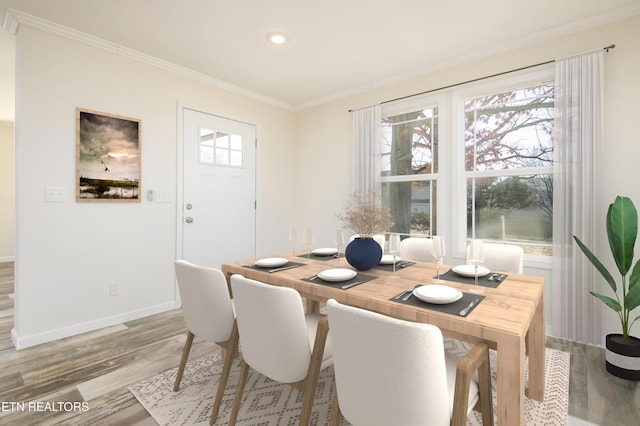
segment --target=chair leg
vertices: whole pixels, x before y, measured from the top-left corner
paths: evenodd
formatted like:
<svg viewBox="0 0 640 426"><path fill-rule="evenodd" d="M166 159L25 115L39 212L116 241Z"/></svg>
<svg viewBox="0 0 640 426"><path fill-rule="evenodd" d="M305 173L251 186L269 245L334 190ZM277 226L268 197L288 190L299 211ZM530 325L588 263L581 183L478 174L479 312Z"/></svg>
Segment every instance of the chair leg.
<svg viewBox="0 0 640 426"><path fill-rule="evenodd" d="M238 344L238 333L237 326L234 322L234 325L230 339L224 345L224 363L222 373L219 382L215 400L210 419L210 425L212 425L216 422L223 396L229 376L233 361L237 352Z"/></svg>
<svg viewBox="0 0 640 426"><path fill-rule="evenodd" d="M483 425L493 425L494 420L493 415L492 389L491 384L491 376L489 352L487 350L484 355L484 361L478 370L478 381L480 398L481 410Z"/></svg>
<svg viewBox="0 0 640 426"><path fill-rule="evenodd" d="M300 417L299 426L308 426L309 424L311 413L312 413L313 403L315 396L315 386L311 383L315 383L317 386L317 376L315 381L310 379L304 387L303 392L303 399Z"/></svg>
<svg viewBox="0 0 640 426"><path fill-rule="evenodd" d="M183 374L188 358L189 354L194 338L194 334L189 331L183 348L183 351L176 378L173 389L174 392L179 390L180 385Z"/></svg>
<svg viewBox="0 0 640 426"><path fill-rule="evenodd" d="M459 361L456 372L453 409L451 425L456 426L462 426L467 424L467 416L469 396L469 386L475 372L478 371L479 377L478 391L479 395L479 402L481 405L483 413L483 424L488 425L493 425L492 408L489 355L487 343L479 342L471 348L467 355Z"/></svg>
<svg viewBox="0 0 640 426"><path fill-rule="evenodd" d="M234 426L236 422L240 407L249 368L249 366L243 359L241 369L236 392L233 405L232 410L229 421L229 426Z"/></svg>
<svg viewBox="0 0 640 426"><path fill-rule="evenodd" d="M337 392L337 388L334 382L334 387L333 402L330 415L330 423L329 421L330 426L339 426L341 418L341 413L338 400Z"/></svg>
<svg viewBox="0 0 640 426"><path fill-rule="evenodd" d="M299 425L302 426L308 426L311 414L321 366L327 335L329 330L328 319L326 316L319 320L317 327L316 337L310 362L307 376L304 380L303 389L303 400Z"/></svg>

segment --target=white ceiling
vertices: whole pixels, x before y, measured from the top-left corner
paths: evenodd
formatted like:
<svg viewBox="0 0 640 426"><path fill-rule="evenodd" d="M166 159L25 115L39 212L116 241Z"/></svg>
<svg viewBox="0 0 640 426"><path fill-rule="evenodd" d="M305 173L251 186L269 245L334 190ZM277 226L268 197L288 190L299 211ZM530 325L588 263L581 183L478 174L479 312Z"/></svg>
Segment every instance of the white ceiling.
<svg viewBox="0 0 640 426"><path fill-rule="evenodd" d="M0 0L0 16L5 16L8 7L189 69L295 109L315 104L416 75L438 68L494 53L517 48L530 43L640 13L640 0L456 0L180 0ZM1 30L0 41L0 80L12 78L13 59L4 57L13 54L13 36ZM269 45L265 35L275 29L289 34L290 42L282 46ZM0 121L6 120L7 106L0 105ZM6 81L0 81L0 90L5 90Z"/></svg>

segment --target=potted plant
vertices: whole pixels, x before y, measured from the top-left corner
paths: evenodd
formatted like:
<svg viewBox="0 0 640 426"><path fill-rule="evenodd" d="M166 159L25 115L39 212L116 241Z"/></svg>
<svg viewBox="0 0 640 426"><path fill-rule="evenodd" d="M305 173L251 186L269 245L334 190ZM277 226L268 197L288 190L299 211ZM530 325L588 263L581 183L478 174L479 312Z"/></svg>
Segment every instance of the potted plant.
<svg viewBox="0 0 640 426"><path fill-rule="evenodd" d="M640 305L640 260L633 266L634 249L638 228L638 216L637 211L631 199L627 197L617 196L614 202L609 205L606 220L606 228L610 249L621 277L619 285L603 264L582 242L578 237L573 235L577 245L605 279L613 291L615 298L593 292L589 292L618 314L621 324L621 334L610 334L606 336L606 370L616 376L631 380L640 380L640 339L630 335L630 331L633 324L640 319L640 315L632 319L631 311Z"/></svg>
<svg viewBox="0 0 640 426"><path fill-rule="evenodd" d="M341 213L337 215L347 229L351 229L356 234L356 238L348 244L345 250L345 256L348 262L357 269L366 270L378 264L382 257L382 248L373 238L374 234L388 230L392 224L391 209L380 206L376 192L354 193Z"/></svg>

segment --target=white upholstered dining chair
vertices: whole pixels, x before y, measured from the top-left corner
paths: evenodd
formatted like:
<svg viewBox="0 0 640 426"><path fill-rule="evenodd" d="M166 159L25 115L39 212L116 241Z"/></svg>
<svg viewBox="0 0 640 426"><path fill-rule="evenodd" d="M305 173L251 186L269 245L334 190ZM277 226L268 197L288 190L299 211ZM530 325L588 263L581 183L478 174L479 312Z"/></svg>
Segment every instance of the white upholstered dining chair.
<svg viewBox="0 0 640 426"><path fill-rule="evenodd" d="M468 413L478 404L485 425L493 423L489 357L487 344L479 343L462 359L445 352L442 333L438 327L428 324L404 321L373 312L341 304L331 298L327 303L327 310L331 332L334 357L335 389L330 425L339 425L342 414L353 425L466 425ZM477 382L474 376L476 370L479 376Z"/></svg>
<svg viewBox="0 0 640 426"><path fill-rule="evenodd" d="M435 262L435 258L432 257L432 238L414 237L408 237L400 241L400 248L399 255L402 260L410 260L426 262Z"/></svg>
<svg viewBox="0 0 640 426"><path fill-rule="evenodd" d="M230 296L227 283L223 273L218 269L196 265L184 260L176 260L175 265L176 273L181 300L185 324L188 331L173 390L178 391L193 341L195 336L207 341L214 342L222 348L224 353L224 363L210 419L210 424L215 424L233 360L238 351L238 332L232 300Z"/></svg>
<svg viewBox="0 0 640 426"><path fill-rule="evenodd" d="M319 314L305 314L303 302L299 293L291 288L270 285L235 274L231 278L231 285L236 308L237 320L243 359L240 375L229 424L234 426L240 407L249 367L275 381L288 384L302 391L303 398L299 425L309 425L319 372L332 364L332 354L328 331L327 317Z"/></svg>
<svg viewBox="0 0 640 426"><path fill-rule="evenodd" d="M519 274L523 274L523 268L524 252L522 247L510 244L484 242L483 244L484 248L484 255L485 259L483 265L492 271L505 272ZM469 263L470 250L470 246L467 246L466 255L466 263Z"/></svg>

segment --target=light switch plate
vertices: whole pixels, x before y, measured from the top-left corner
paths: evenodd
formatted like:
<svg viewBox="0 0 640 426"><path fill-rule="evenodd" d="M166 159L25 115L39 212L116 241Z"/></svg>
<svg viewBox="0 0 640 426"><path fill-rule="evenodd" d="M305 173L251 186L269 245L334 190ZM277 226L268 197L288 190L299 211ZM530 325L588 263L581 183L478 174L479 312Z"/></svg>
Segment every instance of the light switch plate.
<svg viewBox="0 0 640 426"><path fill-rule="evenodd" d="M154 196L155 194L155 202L158 203L170 203L174 202L174 198L172 193L170 191L162 190L156 190Z"/></svg>
<svg viewBox="0 0 640 426"><path fill-rule="evenodd" d="M45 189L45 202L58 202L58 203L66 201L65 189L64 187L46 186Z"/></svg>

